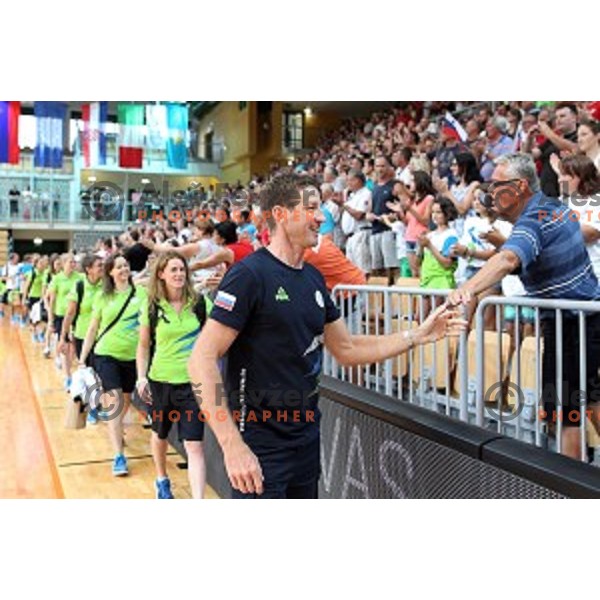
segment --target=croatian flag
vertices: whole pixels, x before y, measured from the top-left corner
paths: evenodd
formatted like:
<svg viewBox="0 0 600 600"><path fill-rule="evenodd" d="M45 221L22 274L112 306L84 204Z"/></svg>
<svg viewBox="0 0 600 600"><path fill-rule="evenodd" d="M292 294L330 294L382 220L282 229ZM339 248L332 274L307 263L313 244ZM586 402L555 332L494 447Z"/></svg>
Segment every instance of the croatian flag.
<svg viewBox="0 0 600 600"><path fill-rule="evenodd" d="M108 102L95 102L82 105L82 113L84 124L83 146L84 162L84 167L93 167L106 164L106 135L105 130L108 114Z"/></svg>
<svg viewBox="0 0 600 600"><path fill-rule="evenodd" d="M18 140L18 124L20 112L20 102L16 101L0 101L0 163L19 164L20 154Z"/></svg>
<svg viewBox="0 0 600 600"><path fill-rule="evenodd" d="M53 168L62 168L63 164L63 137L66 112L66 104L58 102L34 102L34 113L36 117L36 124L37 138L34 156L34 163L36 167Z"/></svg>
<svg viewBox="0 0 600 600"><path fill-rule="evenodd" d="M167 104L167 111L168 136L167 147L167 156L168 166L177 169L187 169L187 153L188 115L188 107L183 105L173 104Z"/></svg>
<svg viewBox="0 0 600 600"><path fill-rule="evenodd" d="M464 142L466 141L468 137L466 132L460 123L450 112L446 112L442 124L442 129L445 134L455 138L456 140Z"/></svg>

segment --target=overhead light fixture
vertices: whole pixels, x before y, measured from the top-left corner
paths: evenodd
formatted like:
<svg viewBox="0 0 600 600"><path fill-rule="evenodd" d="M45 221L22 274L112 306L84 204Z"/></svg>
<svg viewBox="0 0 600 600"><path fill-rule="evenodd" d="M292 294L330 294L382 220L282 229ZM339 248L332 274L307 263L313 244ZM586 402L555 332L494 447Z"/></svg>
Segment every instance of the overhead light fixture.
<svg viewBox="0 0 600 600"><path fill-rule="evenodd" d="M39 246L43 244L43 239L39 237L35 237L37 238L34 238L33 242L35 246Z"/></svg>
<svg viewBox="0 0 600 600"><path fill-rule="evenodd" d="M313 113L312 109L308 106L306 108L305 106L304 112L305 116L309 118L311 117Z"/></svg>
<svg viewBox="0 0 600 600"><path fill-rule="evenodd" d="M150 179L146 178L144 178L141 180L141 184L143 185L147 185L150 184Z"/></svg>
<svg viewBox="0 0 600 600"><path fill-rule="evenodd" d="M97 180L98 179L94 176L89 176L88 178L88 182L93 183L95 183Z"/></svg>

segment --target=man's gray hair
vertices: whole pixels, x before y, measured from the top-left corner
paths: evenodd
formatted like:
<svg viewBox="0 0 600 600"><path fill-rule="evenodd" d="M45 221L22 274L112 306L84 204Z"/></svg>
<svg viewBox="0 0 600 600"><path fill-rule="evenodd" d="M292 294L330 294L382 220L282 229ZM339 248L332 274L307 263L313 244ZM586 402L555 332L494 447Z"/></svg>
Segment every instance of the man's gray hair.
<svg viewBox="0 0 600 600"><path fill-rule="evenodd" d="M535 164L531 155L522 153L513 153L498 157L494 162L496 166L504 166L506 174L511 178L520 179L525 179L528 183L530 190L536 192L540 190L540 184Z"/></svg>
<svg viewBox="0 0 600 600"><path fill-rule="evenodd" d="M506 134L509 130L509 121L504 117L499 115L492 118L492 125L497 129L503 134Z"/></svg>

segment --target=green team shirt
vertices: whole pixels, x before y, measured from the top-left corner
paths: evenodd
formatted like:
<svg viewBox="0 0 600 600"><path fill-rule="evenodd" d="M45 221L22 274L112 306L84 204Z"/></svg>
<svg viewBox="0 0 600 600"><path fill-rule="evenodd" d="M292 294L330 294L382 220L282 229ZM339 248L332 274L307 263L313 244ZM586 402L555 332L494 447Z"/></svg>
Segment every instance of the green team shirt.
<svg viewBox="0 0 600 600"><path fill-rule="evenodd" d="M200 331L200 324L193 310L196 300L189 301L178 314L169 302L161 299L158 304L164 311L164 315L169 322L165 322L160 311L155 333L156 338L155 351L148 377L154 381L176 384L184 384L190 381L187 364L197 337ZM140 325L149 327L149 303L147 297L140 316ZM206 310L207 317L212 309L212 302L205 296Z"/></svg>
<svg viewBox="0 0 600 600"><path fill-rule="evenodd" d="M73 271L68 278L62 271L53 277L48 290L56 292L56 296L53 313L56 316L62 317L66 314L68 303L67 297L73 286L82 276L80 273Z"/></svg>
<svg viewBox="0 0 600 600"><path fill-rule="evenodd" d="M135 360L139 333L139 321L140 311L146 297L146 289L137 285L135 294L118 322L101 338L94 351L96 355L109 356L122 361L128 361ZM92 318L98 318L100 323L97 336L101 335L105 328L111 324L120 311L130 294L130 287L126 290L121 292L115 291L112 295L107 295L103 292L96 295L92 308Z"/></svg>
<svg viewBox="0 0 600 600"><path fill-rule="evenodd" d="M28 298L41 298L42 294L42 290L44 282L45 271L40 271L36 269L27 274L26 278L29 283L33 277L33 273L35 273L35 278L33 282L29 288L28 294Z"/></svg>
<svg viewBox="0 0 600 600"><path fill-rule="evenodd" d="M102 290L102 280L100 279L96 284L92 285L89 281L87 277L83 277L83 283L84 287L82 300L79 309L79 314L74 332L74 336L82 341L85 337L92 317L92 309L95 298ZM77 287L78 283L76 282L67 296L67 302L73 301L77 303L79 299L77 292Z"/></svg>

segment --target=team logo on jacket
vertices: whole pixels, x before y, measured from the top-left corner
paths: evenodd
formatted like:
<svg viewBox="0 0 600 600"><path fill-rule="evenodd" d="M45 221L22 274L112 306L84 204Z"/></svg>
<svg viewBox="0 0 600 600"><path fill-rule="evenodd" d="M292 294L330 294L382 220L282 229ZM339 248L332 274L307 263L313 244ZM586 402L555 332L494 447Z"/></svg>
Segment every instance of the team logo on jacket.
<svg viewBox="0 0 600 600"><path fill-rule="evenodd" d="M290 299L286 291L283 287L279 287L279 288L275 296L275 300L279 302L290 301Z"/></svg>
<svg viewBox="0 0 600 600"><path fill-rule="evenodd" d="M214 305L230 312L232 311L234 307L237 300L237 297L231 294L227 293L223 291L219 291L217 295L215 300Z"/></svg>
<svg viewBox="0 0 600 600"><path fill-rule="evenodd" d="M317 304L320 308L324 308L325 305L323 296L320 290L316 290L315 295L315 300Z"/></svg>

